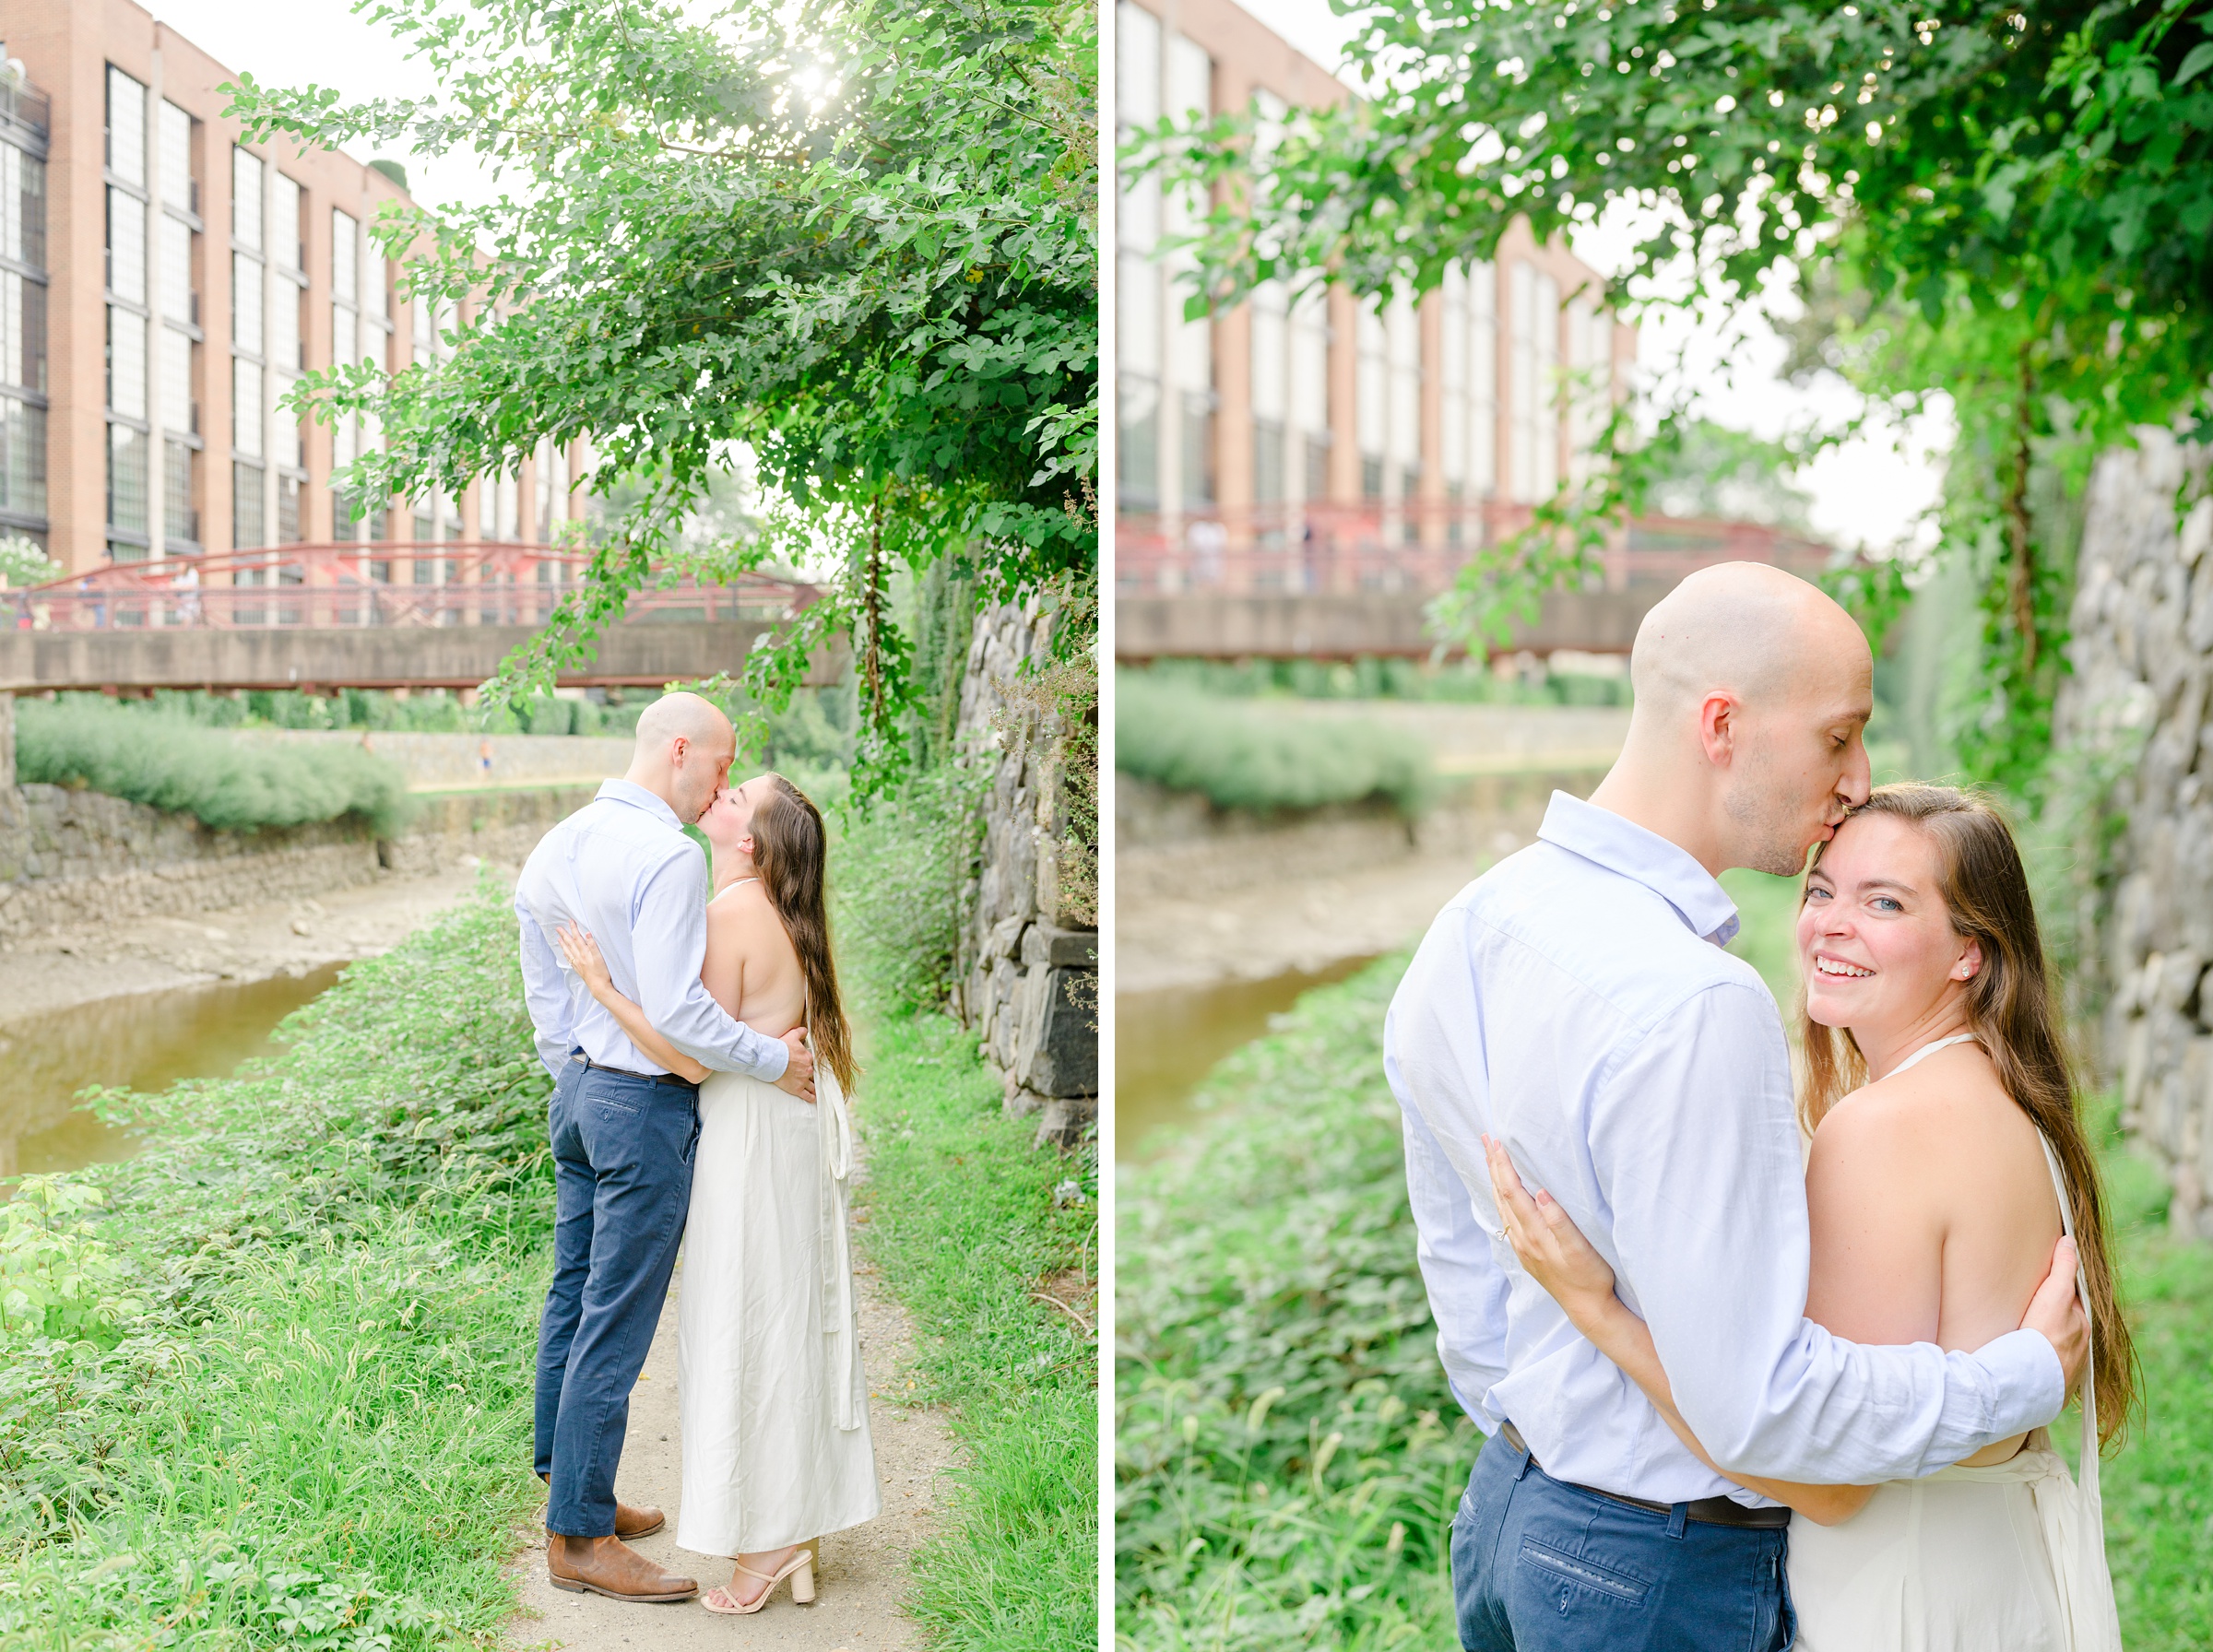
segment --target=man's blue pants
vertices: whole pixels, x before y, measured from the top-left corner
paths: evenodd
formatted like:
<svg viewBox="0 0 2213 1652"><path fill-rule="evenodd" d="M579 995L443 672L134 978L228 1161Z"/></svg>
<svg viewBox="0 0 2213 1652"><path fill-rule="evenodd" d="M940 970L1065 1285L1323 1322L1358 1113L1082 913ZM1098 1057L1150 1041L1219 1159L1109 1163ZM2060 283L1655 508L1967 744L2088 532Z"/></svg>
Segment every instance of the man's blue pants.
<svg viewBox="0 0 2213 1652"><path fill-rule="evenodd" d="M598 1068L572 1058L556 1083L548 1115L557 1174L555 1271L541 1319L536 1385L535 1454L538 1472L550 1476L548 1529L570 1537L599 1537L614 1531L614 1483L626 1431L629 1403L664 1305L688 1211L699 1126L696 1091Z"/></svg>
<svg viewBox="0 0 2213 1652"><path fill-rule="evenodd" d="M1643 1510L1554 1480L1501 1435L1492 1437L1479 1456L1451 1529L1451 1562L1460 1636L1467 1652L1784 1652L1796 1638L1784 1583L1787 1528L1750 1528L1688 1521L1681 1504L1669 1514Z"/></svg>

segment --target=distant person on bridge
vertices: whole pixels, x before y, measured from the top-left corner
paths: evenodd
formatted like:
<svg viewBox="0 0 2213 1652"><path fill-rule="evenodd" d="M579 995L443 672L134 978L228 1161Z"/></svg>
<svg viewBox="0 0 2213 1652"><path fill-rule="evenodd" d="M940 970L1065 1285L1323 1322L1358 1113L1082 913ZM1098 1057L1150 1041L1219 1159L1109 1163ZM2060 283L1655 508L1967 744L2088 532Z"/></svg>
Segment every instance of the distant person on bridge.
<svg viewBox="0 0 2213 1652"><path fill-rule="evenodd" d="M665 1524L659 1511L620 1506L613 1492L630 1401L666 1298L688 1210L700 1125L698 1085L645 1055L559 957L555 937L567 925L592 934L615 985L672 1050L710 1070L742 1074L812 1102L814 1064L803 1024L772 1039L732 1019L702 983L710 875L706 859L680 829L697 822L715 801L736 753L729 719L704 697L679 692L657 701L640 717L633 760L624 778L604 782L596 799L550 831L529 857L516 889L525 990L540 1057L556 1082L548 1116L557 1171L556 1270L541 1320L537 1381L536 1469L549 1483L549 1571L556 1587L623 1599L673 1601L696 1596L696 1581L667 1574L624 1543Z"/></svg>

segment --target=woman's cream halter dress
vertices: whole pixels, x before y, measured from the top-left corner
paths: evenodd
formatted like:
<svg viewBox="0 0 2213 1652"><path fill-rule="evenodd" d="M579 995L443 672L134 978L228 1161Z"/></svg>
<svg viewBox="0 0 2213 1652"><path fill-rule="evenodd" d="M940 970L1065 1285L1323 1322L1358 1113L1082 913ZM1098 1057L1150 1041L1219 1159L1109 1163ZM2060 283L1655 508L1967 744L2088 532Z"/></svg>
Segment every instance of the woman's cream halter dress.
<svg viewBox="0 0 2213 1652"><path fill-rule="evenodd" d="M854 1138L847 1104L833 1071L818 1063L815 1103L806 1103L757 1078L712 1072L699 1091L701 1122L679 1292L679 1348L682 1482L675 1541L685 1550L716 1556L764 1552L849 1528L877 1516L882 1506L872 1452L848 1246L846 1196L854 1164Z"/></svg>
<svg viewBox="0 0 2213 1652"><path fill-rule="evenodd" d="M2102 1540L2093 1363L2087 1359L2082 1377L2082 1477L2078 1483L2052 1447L2048 1429L2036 1429L2011 1460L1982 1467L1956 1466L1918 1480L1885 1482L1857 1516L1831 1528L1794 1518L1789 1531L1788 1576L1802 1652L2120 1652L2121 1640ZM2051 1143L2041 1138L2066 1234L2074 1235L2071 1202ZM1971 1039L1964 1034L1925 1045L1899 1068L1899 1072L1940 1048ZM2078 1289L2088 1302L2088 1284L2078 1269Z"/></svg>

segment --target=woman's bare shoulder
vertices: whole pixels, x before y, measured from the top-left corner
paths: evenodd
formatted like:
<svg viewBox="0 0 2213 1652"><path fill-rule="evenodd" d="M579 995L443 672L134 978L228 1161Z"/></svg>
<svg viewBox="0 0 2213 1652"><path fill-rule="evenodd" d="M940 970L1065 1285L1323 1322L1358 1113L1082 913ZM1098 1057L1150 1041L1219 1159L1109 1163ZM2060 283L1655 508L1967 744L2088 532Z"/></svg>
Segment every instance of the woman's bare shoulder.
<svg viewBox="0 0 2213 1652"><path fill-rule="evenodd" d="M2005 1091L1987 1057L1972 1051L1953 1061L1929 1060L1903 1072L1867 1084L1835 1104L1816 1127L1808 1167L1809 1187L1823 1180L1834 1186L1879 1178L1888 1183L1929 1175L1944 1179L1964 1162L2018 1147L2033 1127Z"/></svg>

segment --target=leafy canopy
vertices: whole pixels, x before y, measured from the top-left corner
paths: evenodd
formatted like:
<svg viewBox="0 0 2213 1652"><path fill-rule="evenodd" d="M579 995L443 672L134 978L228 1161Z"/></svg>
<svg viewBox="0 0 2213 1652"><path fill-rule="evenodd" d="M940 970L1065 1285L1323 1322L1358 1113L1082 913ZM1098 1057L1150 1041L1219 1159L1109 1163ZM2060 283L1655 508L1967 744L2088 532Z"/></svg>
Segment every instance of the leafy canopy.
<svg viewBox="0 0 2213 1652"><path fill-rule="evenodd" d="M844 569L830 596L748 663L749 687L779 704L819 646L847 631L858 646L871 730L883 735L904 703L905 647L887 602L893 573L956 557L991 596L1086 586L1096 561L1091 504L1096 442L1095 25L1078 0L731 0L700 22L672 0L357 0L438 72L438 96L347 104L327 88L266 88L242 76L234 108L254 135L475 154L503 190L491 206L443 211L386 206L371 229L418 294L474 310L451 334L451 359L396 373L356 363L309 375L301 396L325 416L373 414L384 435L347 478L356 498L461 489L477 477L512 473L541 440L591 442L596 491L625 478L645 485L546 633L507 665L502 687L518 695L583 652L633 591L677 568L722 578L773 559L838 557ZM746 443L775 509L763 533L704 555L677 546L678 531L736 443Z"/></svg>
<svg viewBox="0 0 2213 1652"><path fill-rule="evenodd" d="M1632 266L1604 296L1612 302L1750 303L1771 284L1794 289L1825 322L1828 361L1895 407L1948 394L1961 428L1943 523L1947 549L1972 557L1983 577L1989 718L1969 756L1995 779L2025 782L2047 744L2069 584L2055 524L2038 518L2031 469L2127 439L2131 428L2201 412L2213 353L2213 17L2176 0L2043 6L1755 0L1504 0L1441 6L1338 4L1361 25L1349 54L1375 100L1303 115L1260 156L1248 118L1150 134L1146 158L1224 189L1201 246L1212 301L1234 301L1267 278L1343 278L1362 291L1437 285L1449 261L1489 257L1511 220L1525 216L1541 240L1631 202L1646 226ZM1481 630L1544 584L1585 572L1604 523L1640 504L1649 478L1625 415L1603 441L1615 458L1584 496L1554 501L1529 537L1469 569L1457 620ZM1896 608L1892 576L1867 583L1876 608ZM1638 280L1688 268L1686 284Z"/></svg>

